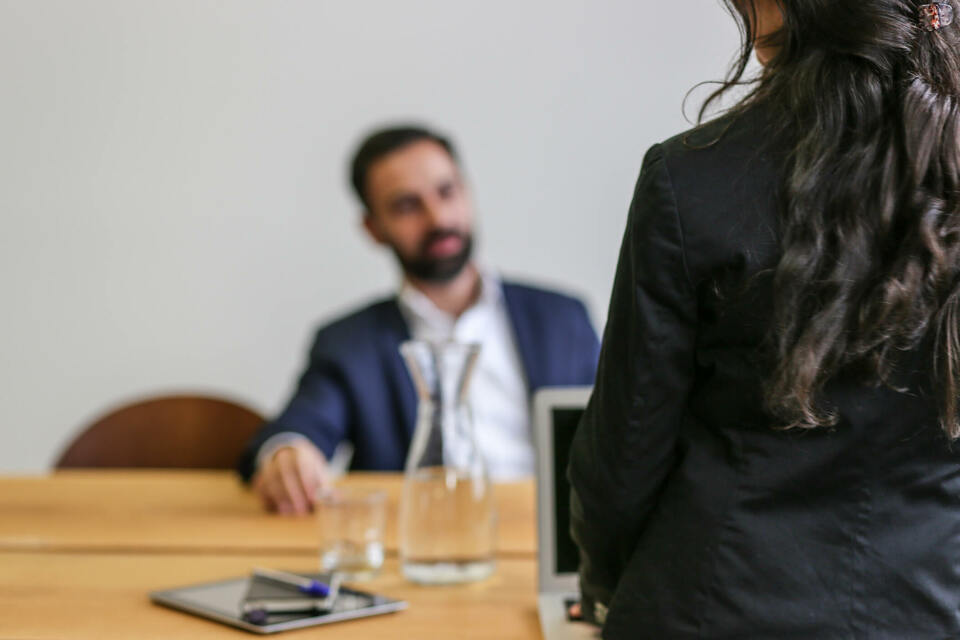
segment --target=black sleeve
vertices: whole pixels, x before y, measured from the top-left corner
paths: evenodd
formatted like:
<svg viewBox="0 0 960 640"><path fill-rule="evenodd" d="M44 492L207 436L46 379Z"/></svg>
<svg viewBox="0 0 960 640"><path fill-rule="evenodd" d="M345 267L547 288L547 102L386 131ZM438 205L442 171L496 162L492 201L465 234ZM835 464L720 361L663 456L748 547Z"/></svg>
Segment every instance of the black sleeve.
<svg viewBox="0 0 960 640"><path fill-rule="evenodd" d="M685 261L682 228L662 150L657 145L648 152L634 193L615 277L594 392L574 440L568 474L571 482L571 528L581 554L580 575L585 617L600 623L642 528L653 509L665 479L675 465L677 438L693 375L697 309L695 295Z"/></svg>

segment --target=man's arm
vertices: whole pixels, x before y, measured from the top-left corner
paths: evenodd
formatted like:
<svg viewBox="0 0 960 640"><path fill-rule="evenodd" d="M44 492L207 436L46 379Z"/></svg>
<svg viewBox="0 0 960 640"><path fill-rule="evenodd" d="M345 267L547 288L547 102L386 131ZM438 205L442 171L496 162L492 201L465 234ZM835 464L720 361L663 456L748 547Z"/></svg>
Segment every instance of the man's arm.
<svg viewBox="0 0 960 640"><path fill-rule="evenodd" d="M285 409L276 420L266 424L251 441L240 462L239 470L244 480L251 483L268 508L283 513L306 513L311 507L317 490L327 482L326 462L339 442L346 436L350 418L349 404L341 368L337 363L336 351L320 331L312 348L308 365L301 377L296 391Z"/></svg>
<svg viewBox="0 0 960 640"><path fill-rule="evenodd" d="M676 445L687 398L693 379L697 308L694 290L687 273L680 222L665 161L658 146L647 155L630 210L613 289L595 389L572 445L569 473L571 484L571 532L581 551L580 572L584 617L600 624L646 521L653 511L664 482L676 463Z"/></svg>
<svg viewBox="0 0 960 640"><path fill-rule="evenodd" d="M298 439L269 452L258 467L252 479L252 488L260 497L266 510L286 515L302 515L311 511L318 491L331 483L325 457L308 439Z"/></svg>

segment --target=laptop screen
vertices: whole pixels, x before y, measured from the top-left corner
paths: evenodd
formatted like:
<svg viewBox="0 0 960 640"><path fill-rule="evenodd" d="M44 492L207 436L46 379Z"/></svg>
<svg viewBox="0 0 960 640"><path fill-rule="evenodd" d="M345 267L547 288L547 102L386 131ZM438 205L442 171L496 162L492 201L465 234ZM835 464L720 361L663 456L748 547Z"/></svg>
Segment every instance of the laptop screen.
<svg viewBox="0 0 960 640"><path fill-rule="evenodd" d="M554 407L551 411L551 420L553 432L554 476L553 480L555 505L555 547L556 553L555 564L557 573L577 573L579 560L578 550L569 533L570 523L570 490L566 475L572 441L580 419L584 412L583 408Z"/></svg>

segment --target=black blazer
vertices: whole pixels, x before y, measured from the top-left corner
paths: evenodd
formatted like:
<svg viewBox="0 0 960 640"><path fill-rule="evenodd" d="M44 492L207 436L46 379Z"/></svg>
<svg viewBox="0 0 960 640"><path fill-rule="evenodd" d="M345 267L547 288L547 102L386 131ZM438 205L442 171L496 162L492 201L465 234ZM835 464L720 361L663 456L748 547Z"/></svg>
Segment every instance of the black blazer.
<svg viewBox="0 0 960 640"><path fill-rule="evenodd" d="M569 473L573 489L571 529L581 549L581 579L587 613L605 621L604 638L891 639L960 637L960 446L951 449L939 427L930 384L931 357L928 348L905 354L895 383L906 391L867 385L842 374L827 385L823 398L841 417L835 429L783 431L761 410L759 347L771 320L771 271L779 259L776 197L784 155L771 145L764 115L755 111L733 119L722 119L684 140L681 135L652 148L646 156L628 218L604 338L595 391L574 442ZM723 133L718 144L694 150Z"/></svg>

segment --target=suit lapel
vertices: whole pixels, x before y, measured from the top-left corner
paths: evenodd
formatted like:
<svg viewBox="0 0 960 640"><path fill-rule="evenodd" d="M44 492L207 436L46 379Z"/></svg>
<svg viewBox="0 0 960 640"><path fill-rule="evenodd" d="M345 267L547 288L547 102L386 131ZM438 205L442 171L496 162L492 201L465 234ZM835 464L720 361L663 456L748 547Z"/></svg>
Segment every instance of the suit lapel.
<svg viewBox="0 0 960 640"><path fill-rule="evenodd" d="M394 403L400 415L404 439L408 444L413 436L416 414L416 395L413 384L399 350L400 345L410 337L409 330L397 304L395 298L383 305L380 321L380 331L378 337L381 352L388 378L391 382L391 391Z"/></svg>
<svg viewBox="0 0 960 640"><path fill-rule="evenodd" d="M536 350L536 329L531 321L531 314L527 313L525 301L522 290L510 284L503 283L502 288L507 312L513 329L517 347L525 372L529 391L540 388L543 384L542 359L538 357Z"/></svg>

